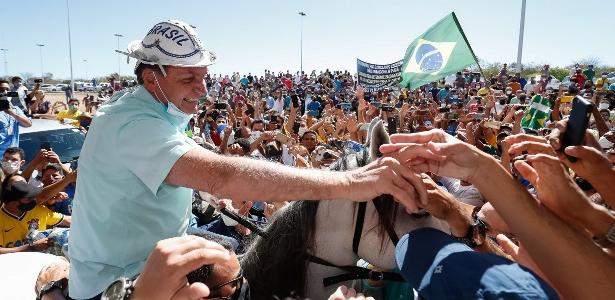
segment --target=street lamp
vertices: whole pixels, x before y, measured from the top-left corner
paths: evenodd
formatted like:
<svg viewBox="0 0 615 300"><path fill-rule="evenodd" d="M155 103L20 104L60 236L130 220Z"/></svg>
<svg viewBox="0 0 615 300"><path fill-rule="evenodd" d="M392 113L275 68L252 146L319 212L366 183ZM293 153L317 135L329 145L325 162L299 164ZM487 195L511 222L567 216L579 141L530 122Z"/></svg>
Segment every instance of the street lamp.
<svg viewBox="0 0 615 300"><path fill-rule="evenodd" d="M120 59L120 54L121 53L117 52L118 64L118 81L122 82L121 81L120 68L121 68ZM122 36L124 35L118 34L117 33L113 35L117 37L117 49L119 52L119 41L120 37L124 37Z"/></svg>
<svg viewBox="0 0 615 300"><path fill-rule="evenodd" d="M43 44L37 44L35 45L39 47L40 60L41 70L41 78L43 84L44 82L44 71L43 64L42 47L46 46Z"/></svg>
<svg viewBox="0 0 615 300"><path fill-rule="evenodd" d="M298 13L300 16L300 21L301 19L300 26L300 72L301 70L300 76L303 72L303 48L302 44L303 28L303 17L307 16L306 15L303 11L301 11Z"/></svg>
<svg viewBox="0 0 615 300"><path fill-rule="evenodd" d="M85 68L85 80L89 80L88 73L87 59L83 59L84 64Z"/></svg>
<svg viewBox="0 0 615 300"><path fill-rule="evenodd" d="M2 51L3 52L4 60L5 75L8 81L8 65L6 53L9 50L5 48L1 48L0 51Z"/></svg>
<svg viewBox="0 0 615 300"><path fill-rule="evenodd" d="M72 50L71 38L70 23L70 15L69 0L66 0L67 12L67 21L68 35L69 51L69 55L70 75L70 85L71 97L74 93L74 84L73 71ZM68 98L67 101L68 103Z"/></svg>

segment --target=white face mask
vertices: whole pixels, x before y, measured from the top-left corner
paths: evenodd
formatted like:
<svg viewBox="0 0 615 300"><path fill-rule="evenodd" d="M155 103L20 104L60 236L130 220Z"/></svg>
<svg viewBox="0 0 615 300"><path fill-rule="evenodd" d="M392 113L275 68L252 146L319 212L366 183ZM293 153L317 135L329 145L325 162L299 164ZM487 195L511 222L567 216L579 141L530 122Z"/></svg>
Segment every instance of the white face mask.
<svg viewBox="0 0 615 300"><path fill-rule="evenodd" d="M602 148L603 149L608 149L612 148L615 144L610 141L605 137L604 136L600 138L598 142L599 142L599 144Z"/></svg>
<svg viewBox="0 0 615 300"><path fill-rule="evenodd" d="M192 114L188 114L184 112L180 109L172 102L167 98L164 92L161 88L157 79L155 72L152 72L153 75L157 86L158 88L161 92L164 98L167 102L167 113L180 119L181 121L180 125L183 125L179 127L186 127L186 125L192 116ZM154 90L157 99L158 98L157 94ZM156 100L160 101L159 99Z"/></svg>
<svg viewBox="0 0 615 300"><path fill-rule="evenodd" d="M2 161L1 166L2 170L6 173L9 174L13 174L19 170L20 164L19 162Z"/></svg>
<svg viewBox="0 0 615 300"><path fill-rule="evenodd" d="M609 108L610 104L607 102L601 102L599 105L598 109L600 110L607 109Z"/></svg>

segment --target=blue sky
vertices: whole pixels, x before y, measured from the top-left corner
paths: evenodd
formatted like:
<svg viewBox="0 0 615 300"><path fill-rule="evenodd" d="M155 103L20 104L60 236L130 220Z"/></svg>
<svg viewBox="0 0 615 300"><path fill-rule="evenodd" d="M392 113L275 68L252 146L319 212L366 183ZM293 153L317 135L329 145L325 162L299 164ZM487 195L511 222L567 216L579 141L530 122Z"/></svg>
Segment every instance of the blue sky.
<svg viewBox="0 0 615 300"><path fill-rule="evenodd" d="M265 69L280 71L298 70L300 63L300 21L298 11L305 11L303 31L303 57L304 71L328 69L356 71L356 58L373 63L389 63L401 59L409 43L430 26L454 10L477 56L488 61L516 62L521 0L493 1L484 0L470 1L435 0L425 1L357 1L343 0L279 1L269 0L247 1L160 1L156 0L120 1L83 1L69 0L70 9L73 67L74 78L80 78L87 77L107 75L118 70L115 32L125 35L120 40L120 48L125 48L129 41L141 39L158 20L180 19L196 26L205 47L215 52L220 60L210 68L210 73L229 74L234 71L262 74ZM615 65L615 38L610 21L615 10L615 1L584 0L580 1L529 0L527 7L523 62L547 63L564 67L577 59L591 56L599 58L603 64ZM43 70L54 74L54 78L70 78L66 6L65 0L34 1L23 0L10 5L19 6L2 15L6 30L0 32L0 48L7 48L8 74L32 73L36 76L42 72L37 42L43 44ZM129 66L123 56L120 69L123 75L132 73L134 59ZM4 75L3 57L0 55L0 74Z"/></svg>

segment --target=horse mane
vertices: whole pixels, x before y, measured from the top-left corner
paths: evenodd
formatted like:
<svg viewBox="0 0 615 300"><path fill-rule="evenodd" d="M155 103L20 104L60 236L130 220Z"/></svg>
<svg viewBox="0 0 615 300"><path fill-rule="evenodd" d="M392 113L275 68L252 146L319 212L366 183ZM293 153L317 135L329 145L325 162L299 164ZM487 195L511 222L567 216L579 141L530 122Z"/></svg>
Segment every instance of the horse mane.
<svg viewBox="0 0 615 300"><path fill-rule="evenodd" d="M313 234L315 230L316 220L315 216L319 205L319 201L297 201L288 205L274 215L266 229L268 236L276 241L268 241L259 236L249 243L249 247L241 259L241 264L245 275L249 280L251 288L251 298L256 299L271 299L272 295L282 298L293 294L298 295L304 295L309 253L313 244Z"/></svg>

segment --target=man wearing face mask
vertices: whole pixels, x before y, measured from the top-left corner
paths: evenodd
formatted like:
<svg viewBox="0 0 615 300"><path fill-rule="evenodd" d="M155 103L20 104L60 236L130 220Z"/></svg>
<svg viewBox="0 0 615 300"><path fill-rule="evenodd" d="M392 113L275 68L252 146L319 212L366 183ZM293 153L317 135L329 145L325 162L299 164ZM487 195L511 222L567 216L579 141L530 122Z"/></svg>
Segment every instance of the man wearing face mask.
<svg viewBox="0 0 615 300"><path fill-rule="evenodd" d="M419 176L393 158L382 158L362 168L346 172L336 172L296 169L277 164L239 157L218 155L202 148L183 133L189 120L198 110L198 99L206 93L205 82L207 67L215 62L216 57L212 52L205 50L193 27L181 21L165 21L155 25L142 40L131 42L124 54L137 60L135 72L139 86L116 93L99 109L93 119L80 155L78 180L73 209L74 223L71 229L69 248L71 259L69 295L74 299L98 298L118 278L131 278L142 271L147 257L158 240L185 235L190 216L193 189L236 201L274 201L347 199L357 201L364 201L389 192L410 211L416 211L416 198L426 202L427 193ZM137 296L140 284L139 279L135 284L123 287L128 290L134 288L134 299L155 299L153 292L143 288ZM198 291L185 280L175 285L179 292L202 298L193 294Z"/></svg>
<svg viewBox="0 0 615 300"><path fill-rule="evenodd" d="M0 196L3 204L0 210L0 223L2 228L0 228L0 254L28 251L42 251L46 249L51 245L51 241L45 238L29 243L26 237L30 229L42 231L55 226L70 227L71 223L71 217L56 213L43 206L37 204L35 198L41 194L42 189L34 187L28 184L21 175L11 174L4 179Z"/></svg>
<svg viewBox="0 0 615 300"><path fill-rule="evenodd" d="M9 175L18 173L21 167L25 162L24 158L25 154L22 148L15 147L11 147L6 150L3 155L1 165L2 170L3 174L2 179Z"/></svg>
<svg viewBox="0 0 615 300"><path fill-rule="evenodd" d="M29 118L25 116L24 112L19 108L15 106L10 106L8 110L0 111L0 153L4 153L5 150L10 147L19 147L19 127L30 127L32 124ZM0 93L6 93L11 89L7 81L0 81ZM11 101L17 98L13 97Z"/></svg>
<svg viewBox="0 0 615 300"><path fill-rule="evenodd" d="M38 118L49 119L53 119L57 120L62 123L66 124L70 124L76 127L80 127L80 118L84 113L78 109L80 103L78 99L74 98L70 98L67 110L61 111L55 115L51 114L34 114L33 116Z"/></svg>

